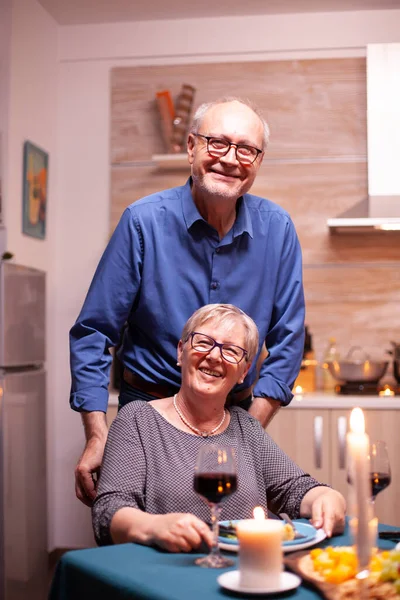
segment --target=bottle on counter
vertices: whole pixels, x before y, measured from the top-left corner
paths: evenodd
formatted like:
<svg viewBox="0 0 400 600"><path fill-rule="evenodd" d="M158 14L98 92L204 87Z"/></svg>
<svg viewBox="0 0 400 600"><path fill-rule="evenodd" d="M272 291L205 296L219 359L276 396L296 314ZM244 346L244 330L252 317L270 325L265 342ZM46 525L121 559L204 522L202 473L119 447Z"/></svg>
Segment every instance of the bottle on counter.
<svg viewBox="0 0 400 600"><path fill-rule="evenodd" d="M300 386L304 392L311 392L316 390L316 366L317 362L315 359L315 354L313 349L312 336L307 325L305 327L305 336L303 358L299 374L292 389L296 391L296 387Z"/></svg>
<svg viewBox="0 0 400 600"><path fill-rule="evenodd" d="M329 392L335 391L335 388L338 382L336 380L332 375L328 367L328 363L336 361L340 359L339 353L336 344L336 339L330 336L329 341L324 354L322 363L323 371L323 390Z"/></svg>

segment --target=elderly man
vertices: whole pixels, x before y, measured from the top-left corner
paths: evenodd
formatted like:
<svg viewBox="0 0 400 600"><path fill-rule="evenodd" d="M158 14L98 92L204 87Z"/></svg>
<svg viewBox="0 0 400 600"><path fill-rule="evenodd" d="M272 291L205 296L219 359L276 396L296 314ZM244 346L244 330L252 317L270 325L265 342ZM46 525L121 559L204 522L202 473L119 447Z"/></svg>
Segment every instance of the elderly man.
<svg viewBox="0 0 400 600"><path fill-rule="evenodd" d="M147 400L174 395L180 386L180 371L176 359L176 347L185 321L197 308L210 303L230 303L239 307L253 318L260 332L258 369L255 361L244 382L233 389L227 401L245 408L265 426L279 407L288 404L292 398L291 390L300 366L304 345L304 305L301 250L292 221L283 209L267 200L248 193L260 167L268 140L268 126L254 107L238 99L225 99L199 107L194 117L187 143L188 160L191 166L191 176L184 186L163 191L141 199L126 209L101 259L80 314L70 333L72 385L70 401L73 410L81 411L87 442L76 468L76 495L89 506L96 495L96 475L99 471L107 435L105 412L107 408L110 362L109 348L116 346L123 328L124 332L119 352L123 373L119 406L136 399ZM268 350L268 356L262 354L263 342Z"/></svg>

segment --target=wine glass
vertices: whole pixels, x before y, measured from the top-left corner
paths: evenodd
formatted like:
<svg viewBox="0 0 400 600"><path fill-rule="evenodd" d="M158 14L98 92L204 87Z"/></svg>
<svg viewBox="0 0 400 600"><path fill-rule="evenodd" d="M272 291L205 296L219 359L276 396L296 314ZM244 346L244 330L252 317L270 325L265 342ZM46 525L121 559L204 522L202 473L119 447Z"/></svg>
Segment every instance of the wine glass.
<svg viewBox="0 0 400 600"><path fill-rule="evenodd" d="M386 443L381 440L372 443L370 447L369 463L372 503L375 504L376 496L390 484L391 480L391 473L389 457Z"/></svg>
<svg viewBox="0 0 400 600"><path fill-rule="evenodd" d="M218 522L221 509L220 504L227 496L235 492L237 488L237 472L235 452L233 448L220 445L213 444L203 446L200 450L197 458L194 476L194 489L209 505L211 509L211 517L213 541L210 554L204 557L197 559L195 563L203 567L220 568L233 565L234 561L221 555L218 544L219 526Z"/></svg>

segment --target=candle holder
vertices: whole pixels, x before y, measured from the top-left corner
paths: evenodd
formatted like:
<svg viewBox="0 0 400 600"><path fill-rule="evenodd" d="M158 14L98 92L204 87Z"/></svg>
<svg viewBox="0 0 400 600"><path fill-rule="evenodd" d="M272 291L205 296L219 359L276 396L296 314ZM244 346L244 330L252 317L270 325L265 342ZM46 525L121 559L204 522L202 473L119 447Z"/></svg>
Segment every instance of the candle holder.
<svg viewBox="0 0 400 600"><path fill-rule="evenodd" d="M353 539L356 548L357 564L357 573L355 577L358 582L358 596L359 600L368 600L369 596L368 586L367 584L370 573L370 564L373 548L376 547L376 543L378 531L378 520L376 517L372 517L368 523L368 534L367 539L360 539L358 523L358 517L352 517L349 522L351 535Z"/></svg>
<svg viewBox="0 0 400 600"><path fill-rule="evenodd" d="M349 524L352 539L356 548L358 566L357 571L357 578L361 579L366 578L369 574L369 566L373 549L377 546L378 524L378 518L374 516L368 521L368 534L366 538L360 540L358 524L358 517L350 517Z"/></svg>
<svg viewBox="0 0 400 600"><path fill-rule="evenodd" d="M348 512L350 516L350 530L355 546L358 565L356 577L360 583L359 598L366 598L366 580L369 574L369 567L372 549L376 545L377 529L377 520L374 516L374 510L371 498L371 488L369 472L369 438L365 431L365 424L363 412L360 408L354 408L351 414L350 421L350 431L347 435L348 464L347 468L348 490Z"/></svg>

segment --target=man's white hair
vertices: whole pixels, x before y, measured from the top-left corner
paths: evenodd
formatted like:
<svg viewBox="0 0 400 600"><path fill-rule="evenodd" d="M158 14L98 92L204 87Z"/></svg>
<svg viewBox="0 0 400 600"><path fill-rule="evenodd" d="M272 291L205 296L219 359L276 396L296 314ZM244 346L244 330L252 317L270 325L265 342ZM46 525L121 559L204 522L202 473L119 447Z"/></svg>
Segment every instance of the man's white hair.
<svg viewBox="0 0 400 600"><path fill-rule="evenodd" d="M198 133L205 115L211 107L226 103L238 102L248 107L255 113L262 123L263 129L263 150L267 147L269 141L270 131L267 123L256 106L250 101L235 97L226 96L212 102L201 104L195 111L190 129L190 133Z"/></svg>

